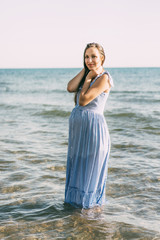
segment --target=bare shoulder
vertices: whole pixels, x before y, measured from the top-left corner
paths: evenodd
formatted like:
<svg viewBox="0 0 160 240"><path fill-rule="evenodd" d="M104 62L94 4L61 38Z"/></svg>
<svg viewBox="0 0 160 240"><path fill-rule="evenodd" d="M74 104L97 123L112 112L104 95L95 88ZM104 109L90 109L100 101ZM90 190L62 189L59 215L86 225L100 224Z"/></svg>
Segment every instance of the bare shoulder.
<svg viewBox="0 0 160 240"><path fill-rule="evenodd" d="M99 79L95 80L100 82L101 82L101 81L106 83L109 82L109 75L106 73L105 73L101 76L97 78Z"/></svg>
<svg viewBox="0 0 160 240"><path fill-rule="evenodd" d="M106 72L99 78L106 80L104 81L109 81L109 76L107 72Z"/></svg>
<svg viewBox="0 0 160 240"><path fill-rule="evenodd" d="M106 94L109 90L111 86L110 83L109 79L109 75L106 73L105 73L97 79L93 85L95 85L95 87L102 87L102 85L104 89L105 88L104 92L106 92Z"/></svg>

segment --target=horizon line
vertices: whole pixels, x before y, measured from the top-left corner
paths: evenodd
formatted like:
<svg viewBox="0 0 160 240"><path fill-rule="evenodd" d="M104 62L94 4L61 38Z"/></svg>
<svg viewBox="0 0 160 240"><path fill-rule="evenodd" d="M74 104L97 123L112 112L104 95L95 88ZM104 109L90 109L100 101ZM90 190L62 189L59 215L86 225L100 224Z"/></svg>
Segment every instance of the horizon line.
<svg viewBox="0 0 160 240"><path fill-rule="evenodd" d="M0 66L0 70L15 69L81 69L84 67L7 67L1 68ZM103 67L106 68L114 68L112 69L121 68L160 68L160 66L142 66L144 67L140 66L133 66L135 67L131 66L126 67L128 66L124 67L126 66L122 67Z"/></svg>

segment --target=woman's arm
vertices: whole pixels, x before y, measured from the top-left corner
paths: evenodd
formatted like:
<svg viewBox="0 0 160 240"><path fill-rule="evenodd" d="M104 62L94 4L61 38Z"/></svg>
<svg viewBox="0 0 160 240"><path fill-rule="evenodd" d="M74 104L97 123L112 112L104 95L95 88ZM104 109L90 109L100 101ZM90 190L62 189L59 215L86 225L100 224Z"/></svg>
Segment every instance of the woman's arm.
<svg viewBox="0 0 160 240"><path fill-rule="evenodd" d="M85 71L84 67L73 79L68 82L67 87L67 91L70 92L76 92L80 82L84 75Z"/></svg>
<svg viewBox="0 0 160 240"><path fill-rule="evenodd" d="M79 104L80 106L84 106L86 105L94 99L103 92L107 90L109 91L110 87L111 87L110 85L109 78L107 74L103 74L102 76L97 79L91 87L89 87L92 79L89 74L88 74L85 81L82 89L80 95L79 100Z"/></svg>

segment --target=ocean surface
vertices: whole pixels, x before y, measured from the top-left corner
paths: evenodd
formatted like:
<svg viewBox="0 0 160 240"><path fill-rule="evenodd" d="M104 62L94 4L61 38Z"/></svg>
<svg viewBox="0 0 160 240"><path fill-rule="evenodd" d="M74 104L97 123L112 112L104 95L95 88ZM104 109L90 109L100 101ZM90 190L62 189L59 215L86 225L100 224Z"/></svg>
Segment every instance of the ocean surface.
<svg viewBox="0 0 160 240"><path fill-rule="evenodd" d="M113 77L115 86L110 93L104 113L109 130L112 143L109 164L109 170L106 188L106 197L109 203L101 209L91 209L87 210L74 208L64 203L65 176L68 140L68 122L71 111L74 107L73 94L67 92L66 87L68 81L81 69L0 69L0 76L0 240L67 239L82 239L86 240L95 239L127 239L160 240L160 68L112 68L108 70Z"/></svg>

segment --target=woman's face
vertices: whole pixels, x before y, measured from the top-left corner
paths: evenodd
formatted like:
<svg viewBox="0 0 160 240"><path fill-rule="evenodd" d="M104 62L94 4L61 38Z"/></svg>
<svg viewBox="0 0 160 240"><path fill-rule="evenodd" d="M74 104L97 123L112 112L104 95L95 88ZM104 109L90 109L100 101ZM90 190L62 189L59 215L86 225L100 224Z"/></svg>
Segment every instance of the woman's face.
<svg viewBox="0 0 160 240"><path fill-rule="evenodd" d="M96 70L100 67L102 66L102 62L103 58L99 52L99 50L95 47L91 47L87 49L85 53L85 63L89 70Z"/></svg>

